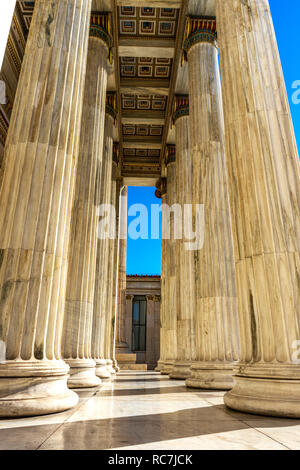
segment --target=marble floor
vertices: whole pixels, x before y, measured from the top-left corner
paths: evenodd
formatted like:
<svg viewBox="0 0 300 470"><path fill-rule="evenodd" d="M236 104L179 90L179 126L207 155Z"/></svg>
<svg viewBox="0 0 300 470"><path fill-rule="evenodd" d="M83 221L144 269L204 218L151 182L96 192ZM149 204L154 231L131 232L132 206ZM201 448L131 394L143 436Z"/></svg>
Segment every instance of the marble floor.
<svg viewBox="0 0 300 470"><path fill-rule="evenodd" d="M275 450L300 449L300 420L268 418L229 411L223 404L223 392L193 390L185 388L184 382L173 380L154 372L138 372L122 371L114 381L105 383L97 389L78 390L80 401L76 408L60 414L20 419L0 420L0 449L34 450L73 449L169 450L173 449L185 450L202 449L217 450L232 449Z"/></svg>

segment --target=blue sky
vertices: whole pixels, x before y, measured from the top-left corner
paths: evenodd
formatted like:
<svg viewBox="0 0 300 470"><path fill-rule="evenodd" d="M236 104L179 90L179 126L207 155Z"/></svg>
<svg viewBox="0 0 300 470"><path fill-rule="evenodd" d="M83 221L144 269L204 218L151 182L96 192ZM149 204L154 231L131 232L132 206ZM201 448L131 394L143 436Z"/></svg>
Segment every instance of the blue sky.
<svg viewBox="0 0 300 470"><path fill-rule="evenodd" d="M300 80L300 58L299 35L300 0L289 0L289 2L285 2L281 0L269 0L282 64L295 131L298 147L299 149L300 141L300 104L297 105L292 103L292 96L295 91L291 86L296 80ZM160 274L161 266L161 240L132 240L128 237L127 248L127 274ZM155 188L135 187L128 187L128 207L133 204L140 203L147 205L149 214L149 230L151 226L150 221L150 208L151 204L159 204L160 201L154 196ZM128 217L128 225L135 218L133 217Z"/></svg>

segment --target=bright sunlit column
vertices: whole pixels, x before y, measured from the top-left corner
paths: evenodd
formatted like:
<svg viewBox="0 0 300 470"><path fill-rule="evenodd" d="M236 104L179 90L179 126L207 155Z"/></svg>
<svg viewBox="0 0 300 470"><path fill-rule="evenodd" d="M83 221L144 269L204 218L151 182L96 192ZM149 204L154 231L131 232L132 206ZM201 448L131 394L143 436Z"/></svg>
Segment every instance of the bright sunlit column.
<svg viewBox="0 0 300 470"><path fill-rule="evenodd" d="M108 284L107 291L107 315L105 339L105 350L106 366L107 370L111 375L116 373L114 365L114 347L115 325L115 288L116 276L117 254L117 246L116 213L112 210L110 217L110 227L112 227L114 238L109 239L109 250L108 273L107 280ZM119 145L116 141L113 145L112 160L111 189L111 205L116 211L117 201L117 180L119 156Z"/></svg>
<svg viewBox="0 0 300 470"><path fill-rule="evenodd" d="M174 102L174 110L173 119L175 127L176 149L176 163L174 162L176 177L174 185L174 194L172 204L177 203L180 209L182 218L180 221L181 224L182 236L174 241L173 252L170 253L171 260L175 263L176 287L175 308L176 314L175 318L176 324L176 353L174 365L171 371L170 378L185 379L190 376L190 368L193 357L192 347L194 343L193 313L192 252L185 249L184 228L184 212L185 204L191 204L191 170L190 147L189 114L189 98L186 96L176 96ZM168 159L172 160L172 154L170 154ZM172 310L168 314L174 316ZM174 231L172 234L174 239ZM174 293L171 292L171 297Z"/></svg>
<svg viewBox="0 0 300 470"><path fill-rule="evenodd" d="M94 307L93 318L92 345L92 356L96 363L96 373L99 378L110 378L110 373L107 369L106 354L107 328L110 315L108 309L109 281L109 272L110 244L109 233L106 233L104 237L99 237L97 241L97 260L95 282ZM106 98L107 102L106 107L105 127L102 168L99 192L99 202L102 206L111 204L112 176L113 134L114 124L116 113L113 103L115 103L115 95L109 92ZM110 230L110 226L103 227L104 230ZM102 214L110 217L106 210Z"/></svg>
<svg viewBox="0 0 300 470"><path fill-rule="evenodd" d="M165 315L167 303L166 276L166 245L168 241L163 239L163 236L161 239L161 296L160 319L160 356L158 361L155 370L164 374L168 374L169 370L165 365L167 343L166 338L166 328L167 328ZM162 178L157 186L156 197L161 198L162 202L162 205L167 203L166 197L167 195L165 183L166 183L166 178ZM162 232L164 231L165 217L162 213Z"/></svg>
<svg viewBox="0 0 300 470"><path fill-rule="evenodd" d="M129 352L129 347L126 341L125 334L125 318L126 296L126 269L127 247L127 215L128 193L127 185L120 188L120 193L117 193L117 198L120 194L119 211L119 231L118 254L118 279L117 308L117 315L116 319L117 323L116 336L116 343L117 359L120 354Z"/></svg>
<svg viewBox="0 0 300 470"><path fill-rule="evenodd" d="M165 354L163 366L160 372L163 374L168 374L172 371L177 355L177 339L176 335L177 327L177 305L176 301L177 297L176 274L176 241L174 237L174 224L175 216L172 211L169 218L169 209L176 203L176 153L175 146L167 147L166 159L167 175L165 190L166 192L166 197L163 201L162 212L162 239L166 234L170 234L170 237L164 240L164 251L163 256L165 257L164 278L165 287L163 293L165 299L163 312L164 318L164 329L161 341L165 343ZM167 210L164 209L166 204Z"/></svg>
<svg viewBox="0 0 300 470"><path fill-rule="evenodd" d="M68 366L61 359L61 335L66 287L67 255L78 150L89 32L91 1L81 0L36 0L5 147L5 165L0 194L0 260L0 289L1 293L0 312L0 343L5 345L5 361L1 360L0 369L0 416L23 416L57 412L70 408L77 403L78 396L67 388ZM49 28L45 31L45 18L49 18Z"/></svg>
<svg viewBox="0 0 300 470"><path fill-rule="evenodd" d="M2 65L8 38L11 26L14 11L16 3L16 0L2 0L0 10L0 71L2 66Z"/></svg>
<svg viewBox="0 0 300 470"><path fill-rule="evenodd" d="M193 276L195 303L193 307L195 334L195 356L191 369L191 376L186 382L188 386L197 388L230 389L233 385L232 377L234 364L239 358L239 339L235 274L231 220L228 189L224 132L224 123L216 35L216 23L214 19L188 18L187 33L184 44L184 49L187 55L189 79L190 127L190 147L192 166L192 200L194 221L198 204L203 206L204 223L197 228L203 235L203 243L192 251L194 267Z"/></svg>
<svg viewBox="0 0 300 470"><path fill-rule="evenodd" d="M239 315L241 327L241 360L234 373L235 386L225 397L225 403L235 409L248 412L289 417L300 417L300 366L299 362L300 312L300 165L284 80L268 0L250 0L244 2L217 0L217 23L225 117L227 156L236 263Z"/></svg>
<svg viewBox="0 0 300 470"><path fill-rule="evenodd" d="M91 21L87 65L87 71L81 127L80 149L75 189L75 196L72 217L71 235L69 251L69 263L62 347L63 357L70 367L70 376L68 383L70 388L97 386L101 382L95 374L95 362L91 352L91 346L93 315L97 249L97 236L99 201L96 193L102 168L104 127L109 47L111 39L104 25L108 23L108 15L92 15Z"/></svg>

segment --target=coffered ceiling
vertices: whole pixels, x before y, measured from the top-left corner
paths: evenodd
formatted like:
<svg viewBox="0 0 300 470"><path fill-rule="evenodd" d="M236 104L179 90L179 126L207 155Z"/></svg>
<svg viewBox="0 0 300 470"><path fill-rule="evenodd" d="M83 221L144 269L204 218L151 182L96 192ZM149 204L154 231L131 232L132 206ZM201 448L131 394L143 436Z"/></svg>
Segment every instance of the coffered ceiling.
<svg viewBox="0 0 300 470"><path fill-rule="evenodd" d="M154 0L150 2L142 0L93 0L93 12L110 12L112 17L114 40L114 61L108 82L108 90L117 92L118 114L117 125L113 138L119 142L120 156L119 175L130 180L156 181L164 170L164 154L167 143L174 143L174 132L171 127L171 118L174 93L188 94L188 75L186 66L181 67L181 48L186 18L188 14L213 16L215 11L215 0ZM1 144L4 141L25 48L26 41L35 2L18 0L5 59L0 75L9 85L7 105L0 107L0 124Z"/></svg>

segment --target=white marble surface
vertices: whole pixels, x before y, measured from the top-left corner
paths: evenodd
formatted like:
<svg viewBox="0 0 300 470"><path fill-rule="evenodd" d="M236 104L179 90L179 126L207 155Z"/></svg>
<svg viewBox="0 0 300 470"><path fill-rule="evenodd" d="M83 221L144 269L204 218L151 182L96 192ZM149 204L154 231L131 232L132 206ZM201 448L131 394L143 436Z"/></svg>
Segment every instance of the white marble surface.
<svg viewBox="0 0 300 470"><path fill-rule="evenodd" d="M186 450L199 449L248 449L275 450L300 449L300 420L267 418L230 411L223 404L223 392L209 391L202 391L187 389L182 381L171 380L167 377L154 372L136 372L124 371L119 373L115 381L106 383L97 389L89 390L79 390L80 402L73 410L53 415L22 419L0 420L0 449L40 449L44 450L65 449L167 449L182 449Z"/></svg>

